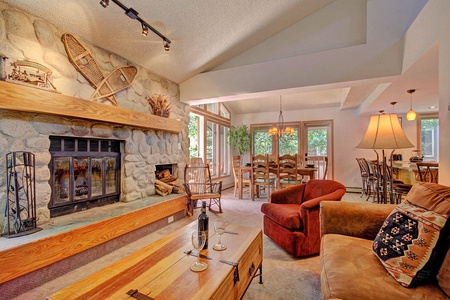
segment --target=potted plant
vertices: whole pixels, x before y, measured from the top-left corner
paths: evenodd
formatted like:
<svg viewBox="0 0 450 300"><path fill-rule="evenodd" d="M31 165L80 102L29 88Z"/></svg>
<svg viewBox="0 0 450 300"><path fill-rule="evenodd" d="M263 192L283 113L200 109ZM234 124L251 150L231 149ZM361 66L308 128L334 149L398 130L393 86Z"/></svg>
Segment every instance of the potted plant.
<svg viewBox="0 0 450 300"><path fill-rule="evenodd" d="M230 146L236 150L241 157L248 152L249 152L250 148L251 140L251 135L247 125L243 124L239 126L232 126L229 131L227 137L228 135L228 141Z"/></svg>

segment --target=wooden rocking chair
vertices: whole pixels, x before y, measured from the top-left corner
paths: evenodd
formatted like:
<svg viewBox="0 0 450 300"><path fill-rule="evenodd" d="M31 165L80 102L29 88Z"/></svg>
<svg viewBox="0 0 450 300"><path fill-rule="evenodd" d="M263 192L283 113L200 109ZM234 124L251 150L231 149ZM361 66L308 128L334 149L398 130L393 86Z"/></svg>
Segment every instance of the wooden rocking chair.
<svg viewBox="0 0 450 300"><path fill-rule="evenodd" d="M210 169L208 164L190 164L185 166L184 175L184 185L187 195L187 215L192 217L194 206L197 200L209 200L209 210L215 213L222 213L221 202L222 181L218 182L212 182L211 179ZM212 209L212 205L217 205L218 211Z"/></svg>

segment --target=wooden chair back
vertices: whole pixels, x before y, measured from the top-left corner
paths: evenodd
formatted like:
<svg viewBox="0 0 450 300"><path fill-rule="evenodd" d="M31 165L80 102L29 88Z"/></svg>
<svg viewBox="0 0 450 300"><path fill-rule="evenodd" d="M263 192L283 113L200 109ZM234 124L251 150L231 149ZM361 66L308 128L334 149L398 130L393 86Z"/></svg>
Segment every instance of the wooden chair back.
<svg viewBox="0 0 450 300"><path fill-rule="evenodd" d="M299 180L297 172L297 166L298 164L297 159L297 155L291 155L287 154L279 157L278 160L278 179L279 187L282 188L289 186L295 185L299 184Z"/></svg>
<svg viewBox="0 0 450 300"><path fill-rule="evenodd" d="M438 168L439 164L434 162L416 162L419 177L419 181L438 183Z"/></svg>
<svg viewBox="0 0 450 300"><path fill-rule="evenodd" d="M187 200L187 211L189 215L193 215L193 201L210 199L209 209L211 210L211 204L217 204L219 207L219 212L222 212L221 208L220 197L221 199L222 182L212 182L211 177L210 168L208 164L189 164L185 166L184 175L184 185L188 199Z"/></svg>
<svg viewBox="0 0 450 300"><path fill-rule="evenodd" d="M252 169L252 183L254 187L253 191L256 191L258 198L259 196L260 188L263 187L267 188L268 197L270 198L271 188L274 189L275 185L275 179L270 176L269 165L269 159L268 155L257 155L252 157L252 163L251 161ZM252 194L252 199L254 199L254 192Z"/></svg>
<svg viewBox="0 0 450 300"><path fill-rule="evenodd" d="M326 156L307 156L307 159L308 163L314 163L318 170L317 171L317 179L325 179L327 178L328 162L328 157Z"/></svg>
<svg viewBox="0 0 450 300"><path fill-rule="evenodd" d="M232 161L232 165L234 180L234 195L235 197L238 190L239 184L239 169L241 166L241 157L239 156L233 156ZM243 186L242 189L245 186L251 186L251 176L249 176L249 172L248 171L244 173L246 174L242 174L241 182Z"/></svg>

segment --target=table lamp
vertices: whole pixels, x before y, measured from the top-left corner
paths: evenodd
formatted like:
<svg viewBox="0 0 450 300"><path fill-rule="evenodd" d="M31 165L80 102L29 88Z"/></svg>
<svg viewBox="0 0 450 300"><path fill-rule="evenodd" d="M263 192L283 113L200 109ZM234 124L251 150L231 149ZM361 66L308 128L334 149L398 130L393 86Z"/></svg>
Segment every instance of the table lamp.
<svg viewBox="0 0 450 300"><path fill-rule="evenodd" d="M392 156L395 150L395 149L410 148L415 147L407 138L399 122L397 114L381 114L379 115L374 115L370 117L370 122L364 137L356 147L356 148L369 149L373 149L377 155L377 164L379 161L379 155L377 151L378 149L382 150L382 176L383 200L385 204L387 201L387 161L385 153L385 149L393 149L391 153L390 166L392 169ZM390 176L390 183L392 187L392 176Z"/></svg>

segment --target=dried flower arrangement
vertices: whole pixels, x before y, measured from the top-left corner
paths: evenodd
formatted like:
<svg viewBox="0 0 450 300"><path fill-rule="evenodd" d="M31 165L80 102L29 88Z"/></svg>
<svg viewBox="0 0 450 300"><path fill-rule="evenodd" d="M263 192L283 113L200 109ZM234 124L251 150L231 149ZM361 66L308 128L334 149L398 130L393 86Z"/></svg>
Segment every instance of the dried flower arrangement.
<svg viewBox="0 0 450 300"><path fill-rule="evenodd" d="M159 116L168 118L170 114L170 103L167 97L167 96L160 94L154 94L154 95L150 97L146 97L147 100L152 110L153 114Z"/></svg>

